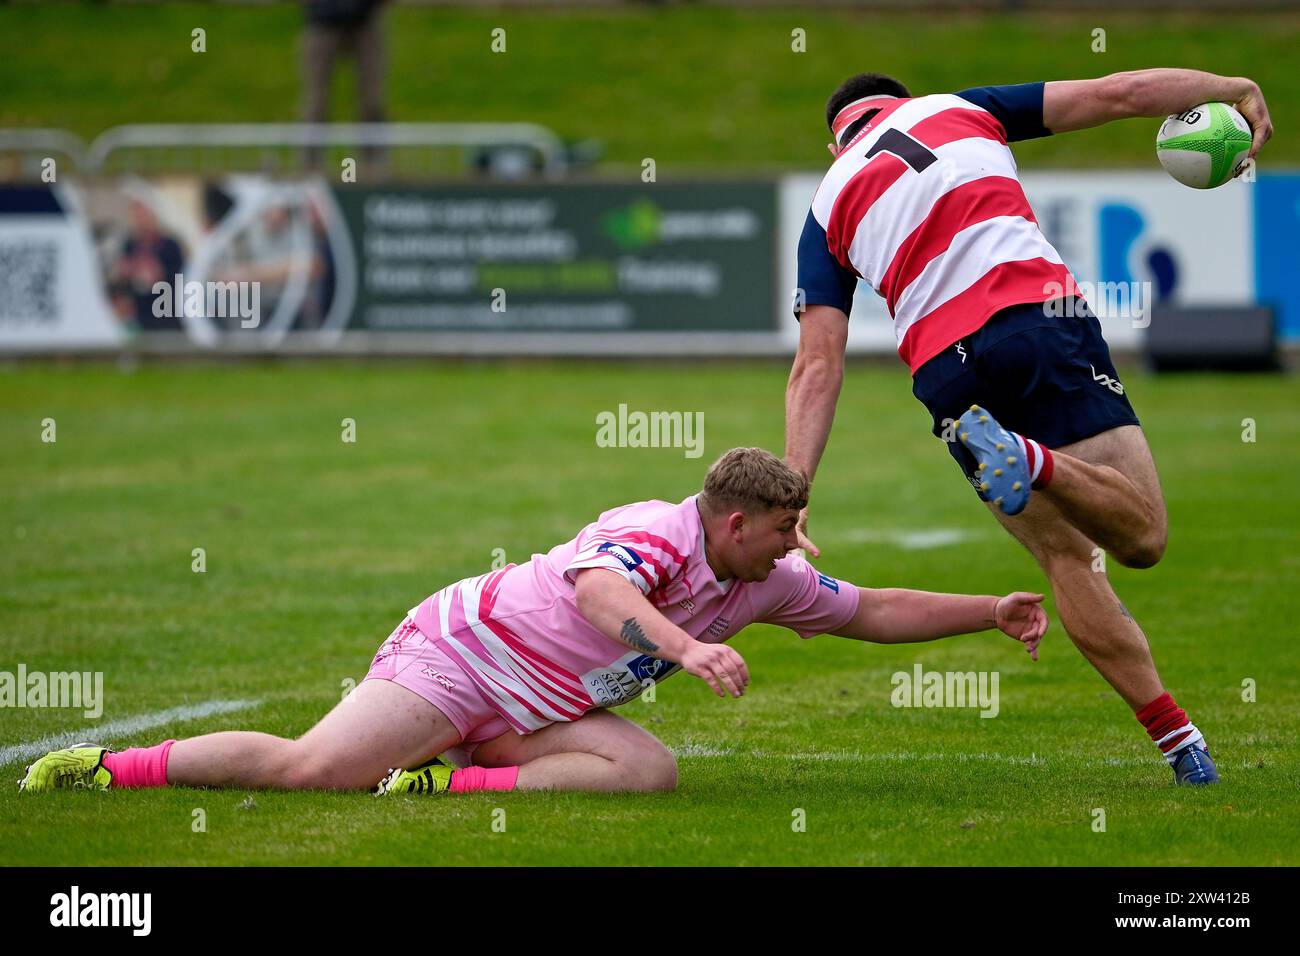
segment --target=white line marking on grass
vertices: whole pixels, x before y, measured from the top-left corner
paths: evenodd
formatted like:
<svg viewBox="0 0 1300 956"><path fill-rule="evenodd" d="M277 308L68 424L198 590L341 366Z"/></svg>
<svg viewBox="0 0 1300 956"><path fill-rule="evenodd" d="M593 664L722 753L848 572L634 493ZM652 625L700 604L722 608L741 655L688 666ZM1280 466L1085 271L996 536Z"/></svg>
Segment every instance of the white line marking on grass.
<svg viewBox="0 0 1300 956"><path fill-rule="evenodd" d="M200 704L181 706L162 711L147 713L94 725L81 730L69 731L28 742L0 747L0 766L88 740L103 744L112 736L125 736L144 730L175 722L193 720L217 714L232 712L258 706L262 702L255 700L212 700Z"/></svg>
<svg viewBox="0 0 1300 956"><path fill-rule="evenodd" d="M974 761L983 761L1038 766L1047 763L1046 758L1031 753L1028 757L985 752L973 753L960 752L946 753L921 753L899 752L862 753L856 752L801 752L792 754L778 755L785 759L799 760L908 762L933 761L967 762Z"/></svg>
<svg viewBox="0 0 1300 956"><path fill-rule="evenodd" d="M925 550L949 546L980 538L981 534L967 529L955 528L939 528L915 530L885 529L867 529L849 529L827 537L853 543L880 543L893 545L905 550Z"/></svg>
<svg viewBox="0 0 1300 956"><path fill-rule="evenodd" d="M815 751L788 753L778 753L752 749L741 755L759 758L773 758L789 760L816 760L834 762L906 762L943 761L956 763L973 762L991 762L1030 766L1043 766L1055 759L1066 759L1033 754L1027 756L982 752L975 753L957 752L946 753L892 752L864 753L853 751ZM678 757L722 757L736 755L734 750L713 748L700 744L689 744L672 750ZM1088 765L1133 766L1151 764L1151 759L1107 757L1097 761L1091 761Z"/></svg>
<svg viewBox="0 0 1300 956"><path fill-rule="evenodd" d="M732 748L715 748L693 743L686 743L676 748L671 748L674 755L680 757L712 757L731 756L734 752Z"/></svg>

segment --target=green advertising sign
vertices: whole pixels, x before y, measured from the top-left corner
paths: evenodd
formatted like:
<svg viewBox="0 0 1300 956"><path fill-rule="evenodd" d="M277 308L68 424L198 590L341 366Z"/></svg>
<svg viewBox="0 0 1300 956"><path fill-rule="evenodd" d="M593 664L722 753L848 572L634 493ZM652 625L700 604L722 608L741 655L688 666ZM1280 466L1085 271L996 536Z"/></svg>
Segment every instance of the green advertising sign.
<svg viewBox="0 0 1300 956"><path fill-rule="evenodd" d="M589 332L774 331L775 189L771 183L750 184L587 184L406 188L336 188L335 195L347 221L358 260L358 294L349 329L372 331L585 331Z"/></svg>

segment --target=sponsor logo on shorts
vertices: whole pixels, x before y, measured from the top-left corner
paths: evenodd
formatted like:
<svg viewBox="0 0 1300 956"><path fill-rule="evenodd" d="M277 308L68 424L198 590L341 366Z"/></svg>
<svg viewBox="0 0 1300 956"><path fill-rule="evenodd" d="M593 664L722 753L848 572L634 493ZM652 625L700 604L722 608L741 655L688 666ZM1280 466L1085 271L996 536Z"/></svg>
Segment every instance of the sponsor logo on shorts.
<svg viewBox="0 0 1300 956"><path fill-rule="evenodd" d="M1116 394L1120 395L1124 395L1124 386L1116 379L1105 373L1098 373L1092 365L1089 366L1092 373L1093 380L1099 384L1109 389Z"/></svg>
<svg viewBox="0 0 1300 956"><path fill-rule="evenodd" d="M598 547L596 551L610 554L615 557L630 571L643 564L643 559L634 551L620 544L609 542L605 542Z"/></svg>
<svg viewBox="0 0 1300 956"><path fill-rule="evenodd" d="M456 685L450 678L434 669L432 666L426 666L422 669L422 673L441 684L445 689L453 689Z"/></svg>

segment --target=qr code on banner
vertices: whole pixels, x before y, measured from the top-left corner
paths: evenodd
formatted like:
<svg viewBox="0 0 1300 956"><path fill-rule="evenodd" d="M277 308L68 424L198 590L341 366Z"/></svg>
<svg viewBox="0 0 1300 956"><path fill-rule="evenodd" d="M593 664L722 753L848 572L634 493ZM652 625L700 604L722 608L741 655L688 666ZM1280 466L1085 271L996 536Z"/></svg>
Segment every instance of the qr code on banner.
<svg viewBox="0 0 1300 956"><path fill-rule="evenodd" d="M51 241L0 241L0 325L13 325L33 323L54 323L58 317L58 243Z"/></svg>

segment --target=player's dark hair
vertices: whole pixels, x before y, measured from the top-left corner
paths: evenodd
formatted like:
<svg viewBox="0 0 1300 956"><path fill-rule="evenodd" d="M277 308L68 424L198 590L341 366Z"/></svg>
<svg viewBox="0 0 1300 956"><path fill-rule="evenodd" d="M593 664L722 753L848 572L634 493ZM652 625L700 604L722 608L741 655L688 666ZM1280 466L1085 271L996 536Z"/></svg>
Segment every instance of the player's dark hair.
<svg viewBox="0 0 1300 956"><path fill-rule="evenodd" d="M739 510L751 515L766 510L786 509L800 510L807 506L809 494L809 480L805 475L792 469L781 459L761 448L735 448L728 451L710 467L698 500L703 514L714 515Z"/></svg>
<svg viewBox="0 0 1300 956"><path fill-rule="evenodd" d="M832 127L836 115L849 103L868 96L884 94L907 99L911 95L906 86L897 80L887 75L878 73L859 73L845 80L828 99L826 106L826 121L828 128Z"/></svg>

